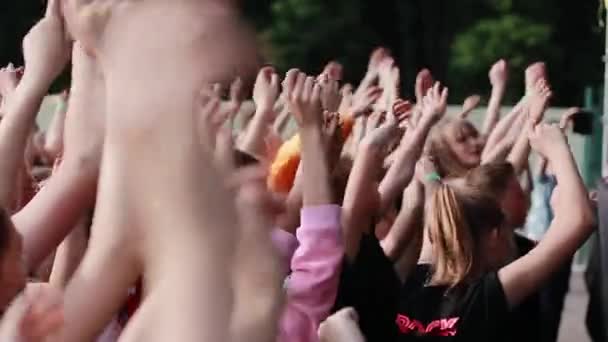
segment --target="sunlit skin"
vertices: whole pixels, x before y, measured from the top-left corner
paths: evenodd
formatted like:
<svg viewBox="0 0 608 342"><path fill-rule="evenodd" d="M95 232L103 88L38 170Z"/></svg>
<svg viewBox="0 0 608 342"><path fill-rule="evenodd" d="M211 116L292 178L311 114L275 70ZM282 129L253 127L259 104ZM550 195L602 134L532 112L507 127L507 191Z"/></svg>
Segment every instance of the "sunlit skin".
<svg viewBox="0 0 608 342"><path fill-rule="evenodd" d="M107 323L123 302L129 286L144 271L147 291L161 288L163 277L184 265L167 262L166 254L179 255L178 260L189 260L200 250L222 248L215 245L207 246L199 233L201 222L212 225L219 220L222 212L215 203L208 203L202 194L219 185L206 183L204 175L209 166L195 129L200 90L212 83L226 81L255 69L256 54L253 35L241 24L234 8L225 2L185 0L177 1L150 0L142 1L92 1L82 2L65 0L64 11L70 31L100 63L106 82L107 123L102 165L99 182L96 213L89 250L66 291L66 327L72 323L80 329L66 331L66 341L90 340ZM137 327L150 325L147 305L126 334L140 337ZM227 316L230 305L224 298L214 298L213 306L219 308L218 317ZM184 313L184 317L200 317L203 305L191 306L193 311ZM198 292L193 282L176 291L187 293ZM218 336L206 336L204 330L196 340L218 340ZM200 279L204 279L205 268L192 272L200 272ZM97 308L92 316L89 308L93 306ZM93 290L98 294L93 298L89 295Z"/></svg>

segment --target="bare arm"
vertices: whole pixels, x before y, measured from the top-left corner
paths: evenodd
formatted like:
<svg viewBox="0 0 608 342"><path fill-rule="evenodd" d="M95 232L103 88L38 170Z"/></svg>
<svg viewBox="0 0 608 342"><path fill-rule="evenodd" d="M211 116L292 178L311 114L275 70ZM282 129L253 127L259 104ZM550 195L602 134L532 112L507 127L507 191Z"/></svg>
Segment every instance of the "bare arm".
<svg viewBox="0 0 608 342"><path fill-rule="evenodd" d="M86 251L88 243L88 231L90 227L88 225L90 221L90 215L86 215L81 218L76 226L64 240L58 248L55 256L49 283L58 288L65 288L69 282L79 265Z"/></svg>
<svg viewBox="0 0 608 342"><path fill-rule="evenodd" d="M63 93L59 98L57 106L54 113L53 118L47 131L44 149L47 155L53 160L61 156L64 146L63 137L64 139L64 132L67 110L67 96Z"/></svg>
<svg viewBox="0 0 608 342"><path fill-rule="evenodd" d="M94 202L103 142L105 106L105 86L102 78L98 73L97 63L81 51L77 44L74 50L73 65L73 85L70 98L70 112L66 117L65 148L63 161L48 182L24 208L12 217L16 227L24 238L24 251L26 262L30 268L35 268L66 236L86 210L92 207Z"/></svg>
<svg viewBox="0 0 608 342"><path fill-rule="evenodd" d="M15 198L16 181L19 177L19 171L23 166L23 160L27 142L42 100L47 90L48 85L40 82L33 78L33 76L26 74L24 78L18 86L5 107L6 112L3 117L0 127L0 153L3 157L0 163L0 204L5 208L9 208L13 202Z"/></svg>
<svg viewBox="0 0 608 342"><path fill-rule="evenodd" d="M369 232L372 221L372 217L378 210L378 204L379 198L377 180L385 153L384 149L386 144L396 133L397 127L386 124L369 133L361 143L348 180L343 203L342 220L342 227L344 231L345 253L350 260L354 259L358 253L359 244L362 232Z"/></svg>
<svg viewBox="0 0 608 342"><path fill-rule="evenodd" d="M563 263L567 261L586 240L593 231L594 221L593 213L586 189L579 174L573 157L563 136L557 127L552 127L541 125L531 133L532 144L538 152L546 156L554 167L558 184L554 194L554 207L555 217L552 222L549 230L538 246L529 253L501 269L498 274L510 306L515 307L529 295L538 290Z"/></svg>
<svg viewBox="0 0 608 342"><path fill-rule="evenodd" d="M552 95L551 91L544 80L540 80L536 85L530 96L529 113L529 117L527 125L527 129L523 129L507 159L513 166L517 175L519 175L525 167L529 158L530 148L528 132L529 128L541 121L549 101Z"/></svg>
<svg viewBox="0 0 608 342"><path fill-rule="evenodd" d="M422 107L423 115L415 129L411 134L406 133L397 153L395 157L395 161L380 184L379 189L381 203L380 208L382 211L387 209L394 200L405 188L410 181L414 173L416 162L419 158L421 154L428 134L433 125L444 115L446 109L448 92L446 87L442 89L438 82L424 99L424 103Z"/></svg>
<svg viewBox="0 0 608 342"><path fill-rule="evenodd" d="M490 82L492 85L492 91L485 118L482 130L482 134L487 137L489 136L495 127L499 120L501 103L505 93L508 79L508 67L505 60L500 60L496 63L495 63L489 73Z"/></svg>
<svg viewBox="0 0 608 342"><path fill-rule="evenodd" d="M421 183L413 180L403 192L403 203L398 215L387 236L381 241L381 245L387 257L394 261L398 260L405 250L409 248L414 240L414 236L419 232L422 223L421 219L424 206L424 190ZM413 264L417 261L417 256L416 259Z"/></svg>
<svg viewBox="0 0 608 342"><path fill-rule="evenodd" d="M243 151L255 156L265 156L265 137L272 124L274 117L274 107L278 96L279 86L279 78L272 68L266 67L261 70L258 76L254 90L254 100L256 104L256 111L243 136L239 144L239 148Z"/></svg>

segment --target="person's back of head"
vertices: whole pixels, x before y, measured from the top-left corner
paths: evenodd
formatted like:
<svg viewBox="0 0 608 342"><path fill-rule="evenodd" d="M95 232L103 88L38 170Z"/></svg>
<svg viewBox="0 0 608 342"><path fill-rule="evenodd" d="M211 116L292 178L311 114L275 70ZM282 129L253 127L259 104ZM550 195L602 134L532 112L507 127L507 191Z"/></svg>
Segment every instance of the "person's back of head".
<svg viewBox="0 0 608 342"><path fill-rule="evenodd" d="M430 284L436 286L443 286L454 287L474 278L481 271L486 270L486 260L489 237L502 235L495 233L500 231L504 220L504 215L497 201L488 193L462 183L458 185L441 184L427 204L426 219L426 226L433 249L434 264Z"/></svg>

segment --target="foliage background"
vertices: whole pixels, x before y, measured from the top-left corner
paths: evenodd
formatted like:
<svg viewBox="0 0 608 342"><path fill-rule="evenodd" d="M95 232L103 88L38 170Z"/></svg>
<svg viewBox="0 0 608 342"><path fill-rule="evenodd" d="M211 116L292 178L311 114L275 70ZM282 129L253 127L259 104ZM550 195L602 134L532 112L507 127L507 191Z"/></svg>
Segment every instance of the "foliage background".
<svg viewBox="0 0 608 342"><path fill-rule="evenodd" d="M461 101L465 96L474 92L487 96L489 92L487 72L491 64L499 58L508 58L512 67L512 78L508 99L513 102L523 91L522 78L525 66L537 60L545 60L549 67L551 81L556 91L555 105L568 105L581 103L585 86L600 86L604 75L602 59L604 42L603 30L599 24L599 0L313 0L242 0L246 15L256 27L268 62L272 63L282 70L295 66L309 72L319 72L326 62L333 59L345 64L346 81L357 82L365 69L369 53L374 47L382 45L391 49L402 69L402 88L406 96L411 96L413 83L417 70L428 66L438 78L445 81L451 88L451 102ZM0 1L0 64L4 65L10 62L21 64L20 42L23 36L43 11L43 0ZM55 86L55 90L65 87L69 81L69 75L65 75Z"/></svg>

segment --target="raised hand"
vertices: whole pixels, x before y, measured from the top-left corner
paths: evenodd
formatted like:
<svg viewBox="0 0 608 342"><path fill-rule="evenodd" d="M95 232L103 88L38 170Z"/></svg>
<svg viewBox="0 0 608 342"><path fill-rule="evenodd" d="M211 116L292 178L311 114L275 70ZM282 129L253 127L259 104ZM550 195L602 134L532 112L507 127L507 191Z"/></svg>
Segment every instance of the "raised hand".
<svg viewBox="0 0 608 342"><path fill-rule="evenodd" d="M531 147L538 153L549 160L552 160L554 155L561 152L569 152L569 148L566 137L561 129L557 125L553 125L541 123L530 129L528 133Z"/></svg>
<svg viewBox="0 0 608 342"><path fill-rule="evenodd" d="M413 124L410 119L411 119L414 107L414 106L411 102L406 100L399 99L392 105L392 112L394 117L398 123L401 128L412 128Z"/></svg>
<svg viewBox="0 0 608 342"><path fill-rule="evenodd" d="M253 95L253 99L256 105L258 112L265 111L265 112L272 111L279 95L279 76L272 67L264 67L259 72L254 86Z"/></svg>
<svg viewBox="0 0 608 342"><path fill-rule="evenodd" d="M546 66L544 62L536 62L528 67L525 72L525 78L526 90L529 91L533 89L539 80L547 78L546 71Z"/></svg>
<svg viewBox="0 0 608 342"><path fill-rule="evenodd" d="M315 82L314 78L307 75L294 69L289 71L284 82L285 92L291 112L300 128L311 128L313 127L320 128L323 121L323 113L321 101L321 88L319 84Z"/></svg>
<svg viewBox="0 0 608 342"><path fill-rule="evenodd" d="M19 82L23 72L23 68L15 68L12 63L6 67L0 69L0 98L7 99L13 93L17 86Z"/></svg>
<svg viewBox="0 0 608 342"><path fill-rule="evenodd" d="M339 63L335 61L330 61L325 67L322 73L321 72L321 76L325 75L331 80L336 81L338 82L342 80L343 74L343 66Z"/></svg>
<svg viewBox="0 0 608 342"><path fill-rule="evenodd" d="M46 87L63 71L69 59L71 52L71 43L67 40L64 28L63 19L59 4L59 0L49 0L47 6L45 17L36 24L25 37L23 41L23 51L26 71L24 77L28 79L32 78L35 82L39 82Z"/></svg>
<svg viewBox="0 0 608 342"><path fill-rule="evenodd" d="M381 63L385 58L390 57L390 53L386 48L380 47L375 49L372 53L370 57L368 68L368 73L369 71L373 72L377 72L379 67Z"/></svg>
<svg viewBox="0 0 608 342"><path fill-rule="evenodd" d="M422 69L418 74L416 80L415 90L416 100L417 104L421 104L424 97L433 86L435 82L431 73L428 69Z"/></svg>
<svg viewBox="0 0 608 342"><path fill-rule="evenodd" d="M382 119L382 114L378 114L374 113L379 117L376 119L370 120L370 128L361 142L361 145L367 145L379 147L386 147L386 152L388 152L388 148L391 142L398 136L399 132L399 128L396 121L392 120L386 120L381 124L379 124Z"/></svg>
<svg viewBox="0 0 608 342"><path fill-rule="evenodd" d="M509 71L507 62L503 58L495 63L492 67L489 72L489 76L490 82L493 87L505 87L509 77Z"/></svg>
<svg viewBox="0 0 608 342"><path fill-rule="evenodd" d="M528 105L529 114L529 118L532 124L537 124L542 121L543 116L546 109L549 101L552 95L551 90L545 79L539 79L536 83L533 89L530 90L530 97Z"/></svg>
<svg viewBox="0 0 608 342"><path fill-rule="evenodd" d="M459 115L459 117L464 119L465 118L478 106L482 98L478 95L473 95L466 98L463 104L462 111Z"/></svg>
<svg viewBox="0 0 608 342"><path fill-rule="evenodd" d="M342 101L342 96L340 92L339 85L338 81L330 77L328 73L321 75L319 80L321 87L321 98L323 109L330 112L334 112L338 111Z"/></svg>
<svg viewBox="0 0 608 342"><path fill-rule="evenodd" d="M351 105L350 111L354 117L359 117L364 116L370 113L373 106L378 100L382 95L382 89L376 86L372 86L362 93L361 96L355 96Z"/></svg>
<svg viewBox="0 0 608 342"><path fill-rule="evenodd" d="M581 108L577 107L572 107L565 110L560 119L559 126L562 131L565 131L568 125L572 119L573 115L577 114L577 113L581 112Z"/></svg>
<svg viewBox="0 0 608 342"><path fill-rule="evenodd" d="M448 88L442 86L440 82L436 82L434 86L430 89L422 101L421 109L422 115L422 119L426 118L432 121L437 121L442 118L445 113L447 106Z"/></svg>

